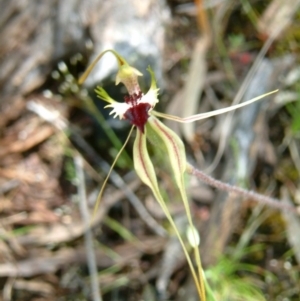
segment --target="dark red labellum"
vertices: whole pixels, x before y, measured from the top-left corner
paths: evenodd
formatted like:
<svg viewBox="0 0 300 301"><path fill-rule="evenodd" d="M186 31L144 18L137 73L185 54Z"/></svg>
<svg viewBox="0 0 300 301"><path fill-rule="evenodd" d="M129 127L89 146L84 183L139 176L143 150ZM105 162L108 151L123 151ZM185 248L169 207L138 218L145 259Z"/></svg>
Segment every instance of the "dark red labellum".
<svg viewBox="0 0 300 301"><path fill-rule="evenodd" d="M133 95L125 96L124 99L126 103L131 104L132 107L126 111L124 115L125 119L129 120L129 122L133 125L137 126L139 130L143 133L144 133L144 127L149 117L148 113L149 109L150 111L151 105L147 103L138 103L142 96L142 92L137 93L139 94L134 93Z"/></svg>
<svg viewBox="0 0 300 301"><path fill-rule="evenodd" d="M144 127L149 117L148 112L151 107L150 104L146 103L139 103L141 104L134 105L132 108L128 109L124 115L126 119L130 121L131 124L137 126L138 129L143 133L144 133Z"/></svg>

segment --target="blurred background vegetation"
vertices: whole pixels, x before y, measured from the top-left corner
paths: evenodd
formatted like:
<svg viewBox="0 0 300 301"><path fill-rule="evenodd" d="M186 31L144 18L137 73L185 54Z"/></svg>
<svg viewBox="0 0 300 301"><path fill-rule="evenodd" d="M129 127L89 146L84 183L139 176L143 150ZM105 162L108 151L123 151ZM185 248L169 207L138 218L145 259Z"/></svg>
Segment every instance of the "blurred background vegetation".
<svg viewBox="0 0 300 301"><path fill-rule="evenodd" d="M167 123L185 142L188 161L214 178L277 198L283 203L300 208L300 69L299 65L300 1L215 0L198 1L178 0L109 0L47 0L0 0L0 130L0 232L0 299L4 301L97 300L90 288L95 278L90 275L87 259L91 247L84 243L85 215L79 191L85 189L89 208L92 213L98 192L111 164L126 138L131 126L125 121L114 120L103 108L103 103L96 98L94 90L97 85L104 86L113 98L122 102L126 91L113 83L117 64L108 54L82 88L77 83L78 78L97 54L108 48L115 49L144 74L140 82L146 93L149 84L146 69L149 64L154 70L160 90L160 102L156 108L161 112L182 116L222 108L251 98L275 89L280 89L276 95L232 114L210 118L187 127ZM188 175L186 181L195 224L201 236L200 250L208 280L217 300L300 300L300 221L296 214L218 191ZM102 203L92 223L93 245L99 283L104 300L198 300L183 253L162 212L151 193L137 178L132 163L132 139L118 161L105 191ZM186 232L185 212L162 153L152 147L151 152L169 209L182 232ZM77 163L76 158L82 158L82 165Z"/></svg>

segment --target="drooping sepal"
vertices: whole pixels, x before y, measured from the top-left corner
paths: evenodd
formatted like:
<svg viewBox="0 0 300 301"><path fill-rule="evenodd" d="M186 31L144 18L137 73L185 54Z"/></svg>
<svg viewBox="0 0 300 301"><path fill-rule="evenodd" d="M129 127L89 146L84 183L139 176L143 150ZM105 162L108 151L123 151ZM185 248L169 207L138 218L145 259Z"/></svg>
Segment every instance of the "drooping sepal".
<svg viewBox="0 0 300 301"><path fill-rule="evenodd" d="M174 132L155 117L151 116L148 120L147 127L151 127L152 136L148 135L149 140L154 139L155 141L155 137L152 137L155 135L160 138L161 142L166 148L176 183L180 189L182 185L183 174L184 174L186 167L186 157L184 145L182 141L175 132Z"/></svg>
<svg viewBox="0 0 300 301"><path fill-rule="evenodd" d="M181 197L184 205L190 227L194 229L191 213L184 181L184 175L187 165L184 145L182 141L177 134L167 127L154 116L151 116L148 121L146 128L151 128L152 135L155 137L148 136L149 140L154 139L157 143L162 143L167 151L167 155L170 161L171 166L173 171L174 178L180 192ZM194 243L197 242L197 236L194 230L191 234L192 236L193 246L195 258L197 263L198 271L198 277L196 277L195 281L199 288L202 293L199 295L203 295L204 290L204 286L201 263L200 256L198 250L198 246ZM156 137L161 138L157 141Z"/></svg>
<svg viewBox="0 0 300 301"><path fill-rule="evenodd" d="M157 180L155 171L147 149L146 135L141 132L142 131L136 130L136 137L133 148L134 167L136 172L144 184L150 187L153 193L158 201L163 200L160 194Z"/></svg>
<svg viewBox="0 0 300 301"><path fill-rule="evenodd" d="M154 117L150 117L145 127L145 134L138 130L137 132L133 150L134 162L134 166L137 173L140 178L146 185L150 187L155 197L159 203L172 226L181 244L197 287L198 292L201 292L201 287L203 287L196 273L184 242L178 229L171 216L160 192L153 164L152 163L147 148L147 143L146 139L153 135L153 140L159 140L156 142L164 144L170 158L176 181L182 196L185 207L187 209L188 219L191 226L192 224L190 210L189 210L187 198L183 182L183 176L186 165L185 153L184 152L184 147L178 136L173 132L164 126L159 120ZM194 233L193 235L193 241L196 241ZM195 261L199 262L197 256Z"/></svg>

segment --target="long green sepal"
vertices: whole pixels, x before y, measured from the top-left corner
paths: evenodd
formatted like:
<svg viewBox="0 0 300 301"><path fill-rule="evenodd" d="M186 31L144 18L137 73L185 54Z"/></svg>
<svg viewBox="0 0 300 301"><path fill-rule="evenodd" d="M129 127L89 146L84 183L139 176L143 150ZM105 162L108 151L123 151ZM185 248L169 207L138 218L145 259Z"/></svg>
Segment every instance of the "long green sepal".
<svg viewBox="0 0 300 301"><path fill-rule="evenodd" d="M190 228L193 229L194 227L190 210L188 199L186 192L184 180L184 175L186 167L186 156L184 144L177 134L167 127L155 117L151 116L148 121L147 127L151 127L151 130L159 137L161 141L164 145L167 151L170 162L175 180L180 192L187 216ZM194 255L197 263L198 271L198 277L201 290L201 300L205 301L205 290L203 278L204 275L201 262L198 245L197 244L193 244ZM194 241L198 240L194 231L192 231ZM152 136L148 135L150 141Z"/></svg>
<svg viewBox="0 0 300 301"><path fill-rule="evenodd" d="M197 290L201 300L206 300L201 296L203 296L201 288L194 268L186 247L181 236L177 227L172 218L166 205L160 192L155 171L147 149L147 144L146 137L147 133L147 128L146 126L144 135L141 131L137 130L136 138L134 144L133 148L134 166L137 173L141 180L148 186L149 186L160 205L173 228L179 240L182 247L191 271L193 277L196 285Z"/></svg>
<svg viewBox="0 0 300 301"><path fill-rule="evenodd" d="M214 116L226 113L243 107L251 104L261 99L274 93L278 92L278 90L275 90L259 96L247 101L240 104L235 105L220 109L212 111L206 113L202 113L183 118L176 116L162 113L155 111L152 112L152 114L158 117L159 117L171 120L182 123L188 123L193 122L204 119Z"/></svg>

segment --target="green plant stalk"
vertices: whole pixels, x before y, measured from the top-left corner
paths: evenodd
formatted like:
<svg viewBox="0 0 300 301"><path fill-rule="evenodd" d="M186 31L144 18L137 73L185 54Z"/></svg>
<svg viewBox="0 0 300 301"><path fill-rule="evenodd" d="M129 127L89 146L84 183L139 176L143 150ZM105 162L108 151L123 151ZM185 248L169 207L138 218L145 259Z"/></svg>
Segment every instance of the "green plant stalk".
<svg viewBox="0 0 300 301"><path fill-rule="evenodd" d="M198 270L198 275L201 292L204 297L204 298L200 300L206 301L205 293L204 276L199 249L197 244L193 243L194 254ZM194 229L194 225L193 223L189 205L185 191L181 188L185 186L180 186L180 191L185 209L190 227ZM193 233L193 237L195 243L196 241L196 235L194 231L192 231ZM182 185L184 185L183 182L183 176L182 179Z"/></svg>
<svg viewBox="0 0 300 301"><path fill-rule="evenodd" d="M215 295L213 291L206 278L205 273L203 273L203 277L206 290L207 296L207 301L216 301Z"/></svg>

